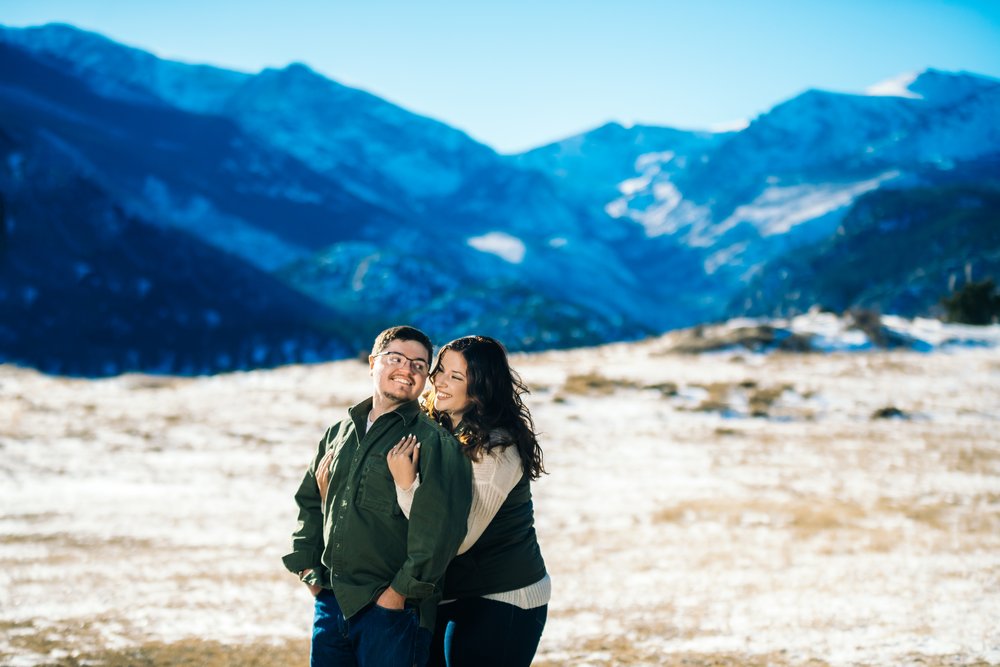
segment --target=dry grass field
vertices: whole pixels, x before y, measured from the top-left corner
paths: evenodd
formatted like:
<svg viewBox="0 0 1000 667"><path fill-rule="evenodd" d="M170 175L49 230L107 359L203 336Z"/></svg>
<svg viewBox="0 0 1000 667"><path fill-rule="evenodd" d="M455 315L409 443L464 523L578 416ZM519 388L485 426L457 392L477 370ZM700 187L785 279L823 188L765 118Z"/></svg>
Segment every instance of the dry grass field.
<svg viewBox="0 0 1000 667"><path fill-rule="evenodd" d="M514 357L533 392L529 402L543 436L549 473L535 487L537 527L555 592L536 665L1000 665L1000 353L994 348L966 348L931 353L883 352L817 354L673 353L667 337L639 343ZM323 429L370 389L366 365L346 362L192 379L134 376L95 381L53 378L13 367L0 367L0 665L305 665L311 612L309 595L279 564L296 516L291 495Z"/></svg>

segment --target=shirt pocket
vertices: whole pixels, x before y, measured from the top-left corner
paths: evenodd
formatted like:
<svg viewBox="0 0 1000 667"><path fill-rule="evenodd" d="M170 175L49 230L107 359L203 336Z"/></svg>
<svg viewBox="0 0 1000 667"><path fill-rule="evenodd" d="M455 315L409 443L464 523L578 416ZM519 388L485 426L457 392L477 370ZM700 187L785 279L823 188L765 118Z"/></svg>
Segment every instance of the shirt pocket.
<svg viewBox="0 0 1000 667"><path fill-rule="evenodd" d="M396 501L395 486L386 461L376 457L369 459L365 462L360 483L358 503L360 507L378 513L400 515L401 511Z"/></svg>

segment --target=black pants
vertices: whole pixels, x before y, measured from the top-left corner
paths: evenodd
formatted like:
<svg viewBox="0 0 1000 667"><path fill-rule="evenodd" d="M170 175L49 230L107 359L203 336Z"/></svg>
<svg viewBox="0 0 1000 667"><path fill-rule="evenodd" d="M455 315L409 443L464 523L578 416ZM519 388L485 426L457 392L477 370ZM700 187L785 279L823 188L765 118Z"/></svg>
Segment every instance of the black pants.
<svg viewBox="0 0 1000 667"><path fill-rule="evenodd" d="M529 667L534 656L547 618L547 605L527 610L505 603L483 598L469 598L439 605L435 631L430 654L429 667Z"/></svg>

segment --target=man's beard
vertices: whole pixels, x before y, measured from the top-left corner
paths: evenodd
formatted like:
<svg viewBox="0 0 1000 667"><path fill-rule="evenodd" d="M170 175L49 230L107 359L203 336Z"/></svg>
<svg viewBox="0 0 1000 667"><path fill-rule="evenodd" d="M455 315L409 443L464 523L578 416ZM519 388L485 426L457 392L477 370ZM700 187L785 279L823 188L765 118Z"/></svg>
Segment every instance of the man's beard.
<svg viewBox="0 0 1000 667"><path fill-rule="evenodd" d="M386 401L398 404L402 404L412 400L409 389L402 386L397 387L391 384L389 388L376 388L381 397ZM397 395L393 392L399 391L403 396ZM390 382L393 382L390 378Z"/></svg>
<svg viewBox="0 0 1000 667"><path fill-rule="evenodd" d="M407 402L412 399L408 397L402 397L394 395L387 390L380 390L381 396L386 400L394 403L401 404Z"/></svg>

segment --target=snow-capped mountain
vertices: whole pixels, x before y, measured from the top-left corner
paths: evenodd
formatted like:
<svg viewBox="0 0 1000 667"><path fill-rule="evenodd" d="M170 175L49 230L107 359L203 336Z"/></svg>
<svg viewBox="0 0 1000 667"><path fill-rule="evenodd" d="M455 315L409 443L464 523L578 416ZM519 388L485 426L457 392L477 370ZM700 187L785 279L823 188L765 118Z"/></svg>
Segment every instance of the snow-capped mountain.
<svg viewBox="0 0 1000 667"><path fill-rule="evenodd" d="M626 128L617 123L609 123L594 130L511 157L520 166L549 173L564 188L575 197L602 208L622 196L630 196L649 187L652 179L662 174L668 178L684 171L729 135L725 133L698 132L651 126L635 126ZM622 180L622 175L634 172L636 176Z"/></svg>
<svg viewBox="0 0 1000 667"><path fill-rule="evenodd" d="M250 281L277 299L279 286L302 308L297 341L330 332L331 347L293 343L261 363L352 352L382 326L409 320L441 340L471 332L496 334L516 350L577 345L638 336L741 312L781 312L809 307L775 274L818 286L836 266L820 263L822 276L787 260L822 252L865 195L943 186L945 178L981 182L993 155L1000 154L1000 84L990 78L933 71L876 87L864 96L810 91L777 106L739 131L717 133L612 124L517 156L501 156L460 131L329 79L299 63L254 74L168 61L67 25L0 30L0 193L3 209L0 307L25 324L0 337L0 355L23 362L100 373L101 362L74 365L78 351L55 363L52 349L77 350L53 332L42 351L23 346L26 331L52 319L42 308L21 303L50 303L49 294L77 302L100 302L106 276L83 291L75 281L53 281L25 268L47 251L62 266L86 265L90 275L121 274L128 250L101 230L102 220L119 219L192 257L226 256L212 269ZM138 317L145 295L172 284L174 304L206 288L166 281L154 257L145 257L150 275L133 277L152 286L130 302L107 299L95 330ZM209 364L157 365L141 355L113 357L106 369L216 370L255 362L214 347ZM58 218L57 236L91 228L95 244L61 243L49 248L24 231ZM237 309L224 317L238 332L221 347L242 345L263 324ZM209 279L219 303L240 299L220 276ZM914 315L938 299L930 283L908 306ZM167 308L166 322L184 333L182 345L198 346L198 326L185 330ZM80 186L93 193L86 211L65 200ZM23 175L61 173L58 188ZM168 343L151 335L151 347Z"/></svg>
<svg viewBox="0 0 1000 667"><path fill-rule="evenodd" d="M747 282L761 276L772 261L829 239L860 196L885 188L905 189L937 182L949 172L965 174L975 182L984 177L981 169L962 166L988 164L1000 151L1000 82L984 77L931 70L889 86L876 86L870 95L853 95L812 90L801 94L753 120L744 130L688 143L688 152L681 152L668 145L635 156L631 165L622 165L634 140L603 129L527 153L521 159L559 179L566 171L563 147L585 146L609 168L604 185L589 182L590 191L603 194L594 204L619 220L639 224L650 239L649 247L667 246L666 254L672 257L678 245L696 253L708 287L721 301L740 302ZM603 173L587 160L587 174ZM617 188L617 194L608 196L612 182ZM924 308L939 297L919 303Z"/></svg>
<svg viewBox="0 0 1000 667"><path fill-rule="evenodd" d="M616 294L638 291L634 278L599 239L623 234L600 229L602 220L561 199L544 176L517 168L459 132L323 78L302 66L229 77L212 69L166 63L93 35L56 25L55 36L25 49L9 36L46 35L48 28L31 31L3 30L0 48L4 74L0 126L10 137L4 164L55 160L32 167L76 170L120 207L124 214L235 256L337 312L345 312L337 338L353 341L402 318L428 328L440 337L487 329L507 336L513 348L576 344L648 334L652 301L646 296L621 301ZM17 180L11 170L4 190L13 249L26 214L54 195ZM579 274L579 262L586 258L602 269ZM196 83L179 84L186 73L214 92L199 91ZM181 104L172 107L164 91L176 91ZM436 181L435 189L415 182L423 177ZM434 299L428 303L426 286L435 286Z"/></svg>
<svg viewBox="0 0 1000 667"><path fill-rule="evenodd" d="M730 305L729 312L755 314L794 314L818 305L838 311L854 306L894 313L920 313L964 281L1000 275L1000 158L962 165L941 175L936 170L923 175L924 184L909 188L886 188L861 196L841 220L834 235L772 261L751 280L747 290Z"/></svg>

